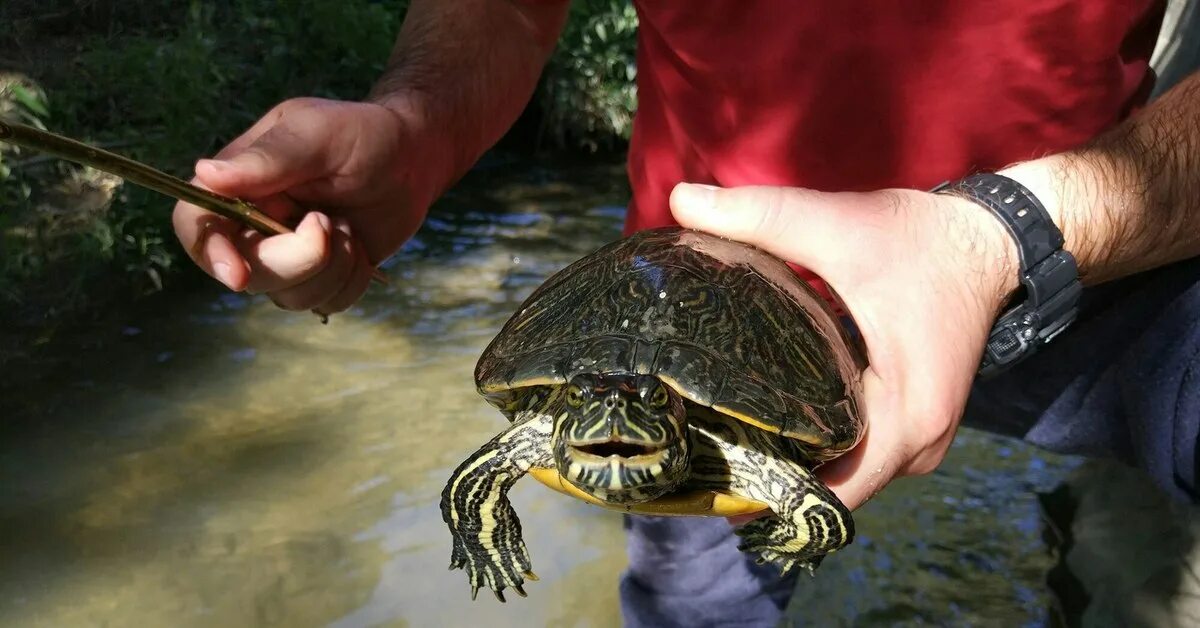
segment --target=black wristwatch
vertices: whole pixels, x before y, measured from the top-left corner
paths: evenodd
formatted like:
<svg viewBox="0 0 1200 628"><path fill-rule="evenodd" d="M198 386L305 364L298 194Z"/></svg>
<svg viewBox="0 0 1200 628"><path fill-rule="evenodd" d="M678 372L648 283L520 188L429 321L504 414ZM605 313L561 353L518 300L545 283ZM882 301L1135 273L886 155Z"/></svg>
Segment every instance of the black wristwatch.
<svg viewBox="0 0 1200 628"><path fill-rule="evenodd" d="M1052 340L1076 319L1082 289L1074 256L1063 249L1064 239L1042 204L1029 190L1015 180L994 173L981 173L953 182L944 182L930 192L957 195L989 209L1005 226L1016 242L1020 260L1019 278L1025 296L1001 315L990 333L979 371L981 378L1000 373L1033 354Z"/></svg>

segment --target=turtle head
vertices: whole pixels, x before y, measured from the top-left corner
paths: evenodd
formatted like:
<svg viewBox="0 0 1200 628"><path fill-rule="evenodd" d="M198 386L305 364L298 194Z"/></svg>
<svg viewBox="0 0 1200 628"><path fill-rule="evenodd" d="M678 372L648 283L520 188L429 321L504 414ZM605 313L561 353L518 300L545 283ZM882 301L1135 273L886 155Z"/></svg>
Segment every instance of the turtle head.
<svg viewBox="0 0 1200 628"><path fill-rule="evenodd" d="M564 411L560 415L554 438L554 453L559 474L580 489L607 503L630 504L654 500L678 486L688 475L689 442L687 436L686 411L681 397L654 376L631 375L578 375L566 384Z"/></svg>

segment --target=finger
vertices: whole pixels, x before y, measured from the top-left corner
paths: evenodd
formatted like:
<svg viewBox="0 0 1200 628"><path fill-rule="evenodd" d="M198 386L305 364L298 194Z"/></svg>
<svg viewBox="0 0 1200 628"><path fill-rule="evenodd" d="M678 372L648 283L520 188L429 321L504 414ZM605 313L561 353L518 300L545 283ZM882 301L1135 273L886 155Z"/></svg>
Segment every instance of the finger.
<svg viewBox="0 0 1200 628"><path fill-rule="evenodd" d="M353 273L340 292L331 299L317 308L318 313L329 315L347 310L359 300L368 289L374 268L371 263L364 247L351 237L350 244L355 256L355 261Z"/></svg>
<svg viewBox="0 0 1200 628"><path fill-rule="evenodd" d="M853 222L846 219L847 210L853 207L853 194L829 194L794 188L759 186L724 188L683 183L675 186L670 198L671 209L676 220L683 226L754 245L788 261L802 265L824 275L824 270L834 269L849 253L847 229L855 229Z"/></svg>
<svg viewBox="0 0 1200 628"><path fill-rule="evenodd" d="M326 143L323 125L303 124L299 121L294 124L279 123L268 130L243 149L216 159L199 160L195 168L196 175L214 190L243 198L257 199L273 196L322 174L325 158L322 149Z"/></svg>
<svg viewBox="0 0 1200 628"><path fill-rule="evenodd" d="M332 227L329 217L319 212L311 212L300 222L294 233L266 237L253 233L248 233L235 241L239 251L248 264L251 272L246 290L257 293L273 293L297 286L316 276L328 265L331 255L330 239Z"/></svg>
<svg viewBox="0 0 1200 628"><path fill-rule="evenodd" d="M352 248L348 229L339 225L334 228L330 237L330 248L329 261L321 271L302 283L270 294L273 301L280 307L287 310L298 311L311 310L324 304L340 293L353 274L356 261L355 252ZM327 314L333 312L321 312Z"/></svg>
<svg viewBox="0 0 1200 628"><path fill-rule="evenodd" d="M174 207L172 222L177 238L191 259L204 271L232 290L239 291L246 289L250 273L249 266L233 243L233 239L241 228L240 224L190 204L181 202Z"/></svg>
<svg viewBox="0 0 1200 628"><path fill-rule="evenodd" d="M295 223L297 219L305 213L305 209L286 193L279 193L268 196L252 198L252 202L257 209L287 226ZM230 188L222 188L220 182L214 182L210 173L206 175L199 174L204 168L198 168L195 182L207 188L232 197L244 199L251 199L249 195Z"/></svg>

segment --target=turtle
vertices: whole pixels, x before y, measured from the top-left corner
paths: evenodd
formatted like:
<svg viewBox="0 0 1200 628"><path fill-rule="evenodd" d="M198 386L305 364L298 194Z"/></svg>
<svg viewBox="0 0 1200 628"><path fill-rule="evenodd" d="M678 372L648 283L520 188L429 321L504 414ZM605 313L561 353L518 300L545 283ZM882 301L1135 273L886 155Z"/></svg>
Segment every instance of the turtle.
<svg viewBox="0 0 1200 628"><path fill-rule="evenodd" d="M466 570L473 600L485 585L503 602L506 587L525 597L524 580L536 580L518 518L507 494L515 482L529 474L550 488L599 506L636 515L725 516L772 511L739 527L740 549L786 573L800 566L812 572L827 555L853 542L854 524L849 510L812 471L854 447L866 432L860 402L865 353L829 303L783 261L750 245L678 226L643 230L600 248L553 274L532 292L483 351L473 372L477 390L509 419L509 425L462 462L453 472L441 494L441 512L453 538L450 568Z"/></svg>

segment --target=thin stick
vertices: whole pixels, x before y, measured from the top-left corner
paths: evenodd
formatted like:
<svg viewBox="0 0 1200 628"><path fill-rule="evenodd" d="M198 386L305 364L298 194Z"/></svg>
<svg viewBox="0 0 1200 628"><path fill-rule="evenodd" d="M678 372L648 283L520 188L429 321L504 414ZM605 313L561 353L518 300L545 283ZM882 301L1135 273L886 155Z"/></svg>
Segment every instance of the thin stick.
<svg viewBox="0 0 1200 628"><path fill-rule="evenodd" d="M270 217L249 202L216 194L129 158L54 133L18 123L0 120L0 140L53 155L65 160L89 166L121 177L138 185L176 199L184 201L242 223L266 235L277 235L291 233L291 229ZM379 269L374 268L371 277L379 283L388 284L386 277Z"/></svg>

